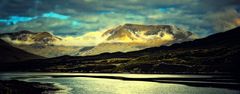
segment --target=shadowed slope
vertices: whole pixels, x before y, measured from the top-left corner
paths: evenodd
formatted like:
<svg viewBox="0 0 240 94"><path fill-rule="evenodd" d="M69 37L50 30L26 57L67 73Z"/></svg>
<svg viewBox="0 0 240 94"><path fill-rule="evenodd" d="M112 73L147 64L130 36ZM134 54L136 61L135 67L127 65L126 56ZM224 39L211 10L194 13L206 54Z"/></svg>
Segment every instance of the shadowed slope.
<svg viewBox="0 0 240 94"><path fill-rule="evenodd" d="M35 59L42 59L43 57L38 56L24 51L20 49L14 47L4 41L0 39L0 53L1 51L0 56L0 61L3 62L17 62L26 60Z"/></svg>

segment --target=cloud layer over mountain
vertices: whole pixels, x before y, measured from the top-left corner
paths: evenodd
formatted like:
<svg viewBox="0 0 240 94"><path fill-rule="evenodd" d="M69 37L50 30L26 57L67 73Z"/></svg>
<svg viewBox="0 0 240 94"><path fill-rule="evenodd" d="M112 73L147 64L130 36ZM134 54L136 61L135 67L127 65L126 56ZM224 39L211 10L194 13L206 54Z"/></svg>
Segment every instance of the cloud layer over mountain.
<svg viewBox="0 0 240 94"><path fill-rule="evenodd" d="M71 36L79 36L89 32L95 32L99 31L127 23L146 24L171 24L176 25L197 34L202 37L218 32L224 31L235 27L240 25L240 0L26 0L1 0L0 3L0 32L15 32L21 30L28 30L37 32L44 31L48 31L53 33L57 35L70 37Z"/></svg>

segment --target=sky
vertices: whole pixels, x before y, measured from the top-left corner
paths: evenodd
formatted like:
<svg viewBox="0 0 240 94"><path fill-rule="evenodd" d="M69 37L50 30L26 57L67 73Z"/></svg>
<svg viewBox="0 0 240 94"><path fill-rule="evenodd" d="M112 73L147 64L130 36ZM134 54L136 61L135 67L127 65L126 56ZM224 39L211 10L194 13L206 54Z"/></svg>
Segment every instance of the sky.
<svg viewBox="0 0 240 94"><path fill-rule="evenodd" d="M194 33L201 37L204 37L215 33L224 31L240 26L240 0L0 0L0 33L12 32L16 32L22 30L29 30L35 32L40 32L44 31L51 32L56 35L63 36L81 36L90 32L101 32L108 29L127 23L140 24L167 24L174 25Z"/></svg>

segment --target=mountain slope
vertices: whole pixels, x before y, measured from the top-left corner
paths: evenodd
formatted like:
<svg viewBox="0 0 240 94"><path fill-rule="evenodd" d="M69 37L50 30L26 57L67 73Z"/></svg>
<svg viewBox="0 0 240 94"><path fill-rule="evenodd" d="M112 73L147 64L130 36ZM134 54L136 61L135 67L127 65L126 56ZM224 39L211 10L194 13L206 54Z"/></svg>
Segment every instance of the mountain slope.
<svg viewBox="0 0 240 94"><path fill-rule="evenodd" d="M65 72L116 72L142 73L218 73L239 74L240 69L239 69L240 47L240 27L239 27L232 30L220 33L215 34L205 38L187 42L182 43L174 44L170 46L165 46L150 48L139 51L130 52L124 53L119 52L115 53L104 53L99 55L91 56L77 56L73 57L69 56L64 56L43 60L38 60L30 61L19 64L20 68L8 69L1 68L1 69L11 71L15 70L20 71L42 71ZM16 65L8 65L8 66L13 67Z"/></svg>
<svg viewBox="0 0 240 94"><path fill-rule="evenodd" d="M190 36L193 34L190 32L188 32L182 29L172 25L148 25L130 24L124 24L126 25L119 26L113 29L111 29L105 32L102 36L108 36L107 40L110 41L116 41L125 42L132 41L134 42L138 40L141 42L141 39L145 39L146 40L156 38L163 38L168 35L169 35L168 38L169 40L173 39L182 40L190 39Z"/></svg>
<svg viewBox="0 0 240 94"><path fill-rule="evenodd" d="M124 24L126 25L121 25L115 28L108 30L101 35L102 37L106 38L106 40L98 45L87 51L82 51L78 54L83 56L90 55L94 55L107 52L113 53L111 52L126 52L140 50L145 48L162 46L163 45L169 45L174 43L178 43L186 41L193 40L194 35L190 32L186 31L175 26L169 25L148 25L130 24Z"/></svg>
<svg viewBox="0 0 240 94"><path fill-rule="evenodd" d="M210 48L219 47L223 47L227 48L227 47L231 48L235 46L239 46L240 44L240 37L239 39L240 33L240 27L237 27L237 28L224 32L219 33L211 35L205 38L199 39L195 39L197 40L187 42L179 43L174 44L168 47L164 46L162 47L148 48L150 49L141 50L144 52L145 50L145 52L153 50L164 50L168 49L169 50L186 49L198 49L203 48L201 49L207 48L205 49L212 47Z"/></svg>
<svg viewBox="0 0 240 94"><path fill-rule="evenodd" d="M2 63L7 62L17 62L26 60L35 59L40 59L44 58L33 54L31 54L20 49L14 47L4 41L0 39L0 53L1 51L0 56L0 60Z"/></svg>
<svg viewBox="0 0 240 94"><path fill-rule="evenodd" d="M0 39L2 39L6 41L12 45L13 46L17 48L19 48L28 52L31 53L41 56L48 57L55 57L65 55L74 55L78 53L76 53L80 48L81 47L69 46L60 45L56 45L54 44L63 40L63 39L48 32L33 32L24 30L17 32L0 34Z"/></svg>
<svg viewBox="0 0 240 94"><path fill-rule="evenodd" d="M21 31L12 33L8 33L0 34L0 37L3 39L9 38L12 41L17 41L22 43L31 44L35 43L44 44L49 44L56 41L60 41L62 39L53 35L48 32L33 32L25 30Z"/></svg>

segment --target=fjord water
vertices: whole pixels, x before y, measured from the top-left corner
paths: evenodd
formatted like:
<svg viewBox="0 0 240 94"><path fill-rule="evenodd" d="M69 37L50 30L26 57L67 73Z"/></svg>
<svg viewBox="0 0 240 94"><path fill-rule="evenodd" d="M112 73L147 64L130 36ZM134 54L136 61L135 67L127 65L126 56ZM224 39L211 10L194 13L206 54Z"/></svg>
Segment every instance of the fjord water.
<svg viewBox="0 0 240 94"><path fill-rule="evenodd" d="M175 78L194 77L196 78L207 77L209 76L195 75L161 75L139 74L85 74L63 73L17 73L13 74L11 73L9 74L5 74L1 75L2 80L3 79L18 79L26 81L34 82L53 83L57 84L59 86L63 87L66 91L55 92L55 93L60 94L66 94L64 93L73 94L240 94L240 91L220 88L204 87L194 87L180 84L160 83L156 82L140 81L133 81L114 79L99 78L83 77L79 77L83 75L94 76L113 76L118 77L139 78L159 78L164 77ZM58 77L51 77L51 75L56 76L60 76ZM66 77L66 75L70 76L72 77Z"/></svg>

